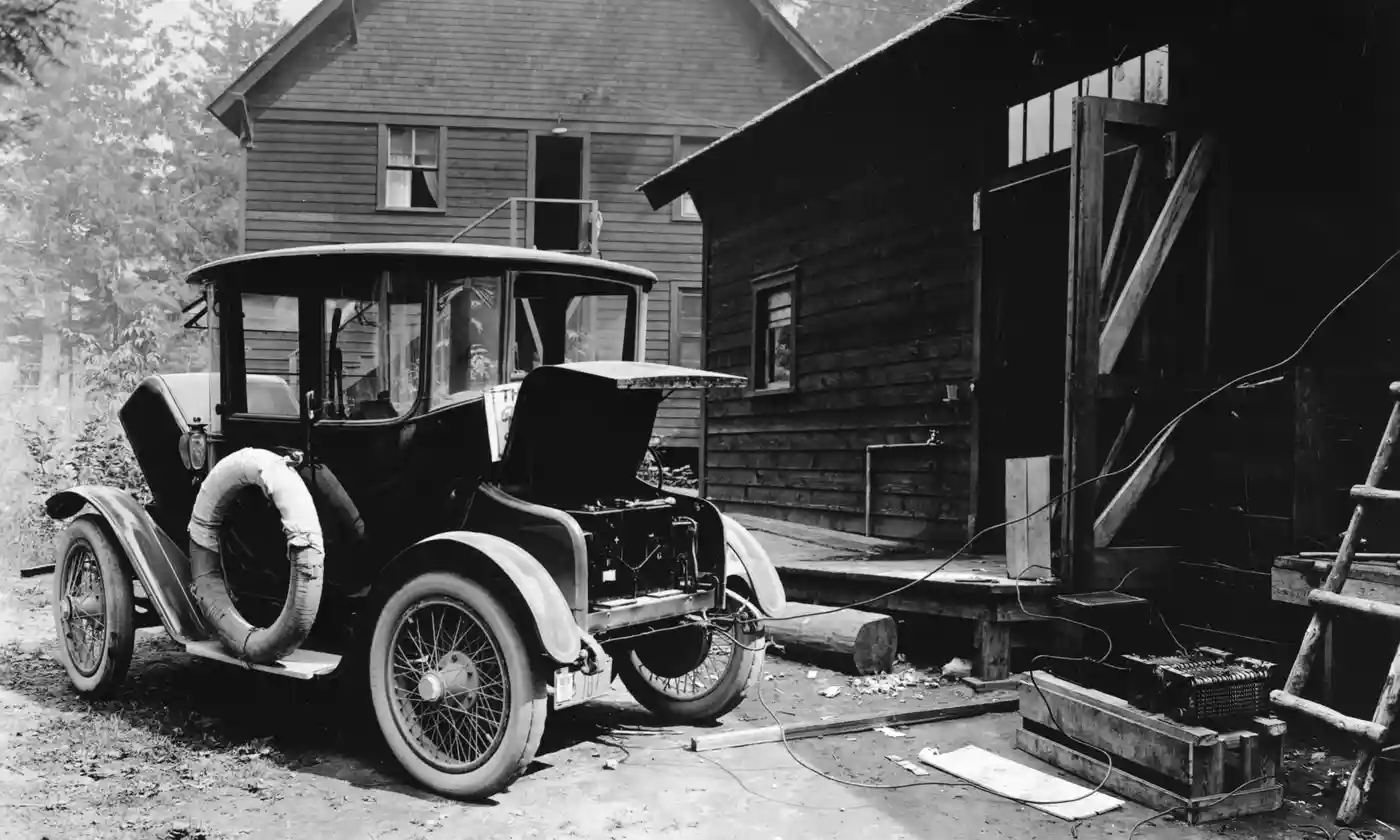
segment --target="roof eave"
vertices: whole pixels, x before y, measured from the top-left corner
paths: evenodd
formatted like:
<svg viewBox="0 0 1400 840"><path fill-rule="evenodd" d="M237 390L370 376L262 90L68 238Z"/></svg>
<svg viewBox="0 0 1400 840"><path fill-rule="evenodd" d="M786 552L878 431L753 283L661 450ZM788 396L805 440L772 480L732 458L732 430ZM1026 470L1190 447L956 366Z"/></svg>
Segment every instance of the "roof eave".
<svg viewBox="0 0 1400 840"><path fill-rule="evenodd" d="M322 25L332 14L345 5L345 0L322 0L267 50L252 62L245 71L207 106L207 110L227 128L237 134L241 128L241 117L237 117L233 106L244 96L284 58Z"/></svg>
<svg viewBox="0 0 1400 840"><path fill-rule="evenodd" d="M819 79L831 74L834 69L807 40L800 32L773 4L770 0L748 0L762 18L768 22L776 31L816 74Z"/></svg>
<svg viewBox="0 0 1400 840"><path fill-rule="evenodd" d="M674 164L640 185L637 190L645 195L654 209L659 209L689 191L684 183L687 179L687 172L707 159L712 159L718 148L725 147L737 137L748 134L759 125L812 94L817 89L840 77L852 75L869 62L893 47L971 5L988 2L990 0L954 0L950 4L924 21L913 26L839 69L826 74L793 96L761 113L689 157Z"/></svg>

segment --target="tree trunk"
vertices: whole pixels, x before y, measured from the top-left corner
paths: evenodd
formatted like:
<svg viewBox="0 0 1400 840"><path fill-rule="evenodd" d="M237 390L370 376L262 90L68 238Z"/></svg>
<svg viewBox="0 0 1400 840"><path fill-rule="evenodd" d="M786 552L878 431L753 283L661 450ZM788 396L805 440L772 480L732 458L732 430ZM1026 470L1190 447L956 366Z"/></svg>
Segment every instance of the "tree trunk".
<svg viewBox="0 0 1400 840"><path fill-rule="evenodd" d="M868 675L892 670L897 649L897 628L895 620L890 616L851 609L830 612L833 608L790 602L767 625L774 640L785 646L826 654L855 674ZM805 618L790 618L813 614Z"/></svg>

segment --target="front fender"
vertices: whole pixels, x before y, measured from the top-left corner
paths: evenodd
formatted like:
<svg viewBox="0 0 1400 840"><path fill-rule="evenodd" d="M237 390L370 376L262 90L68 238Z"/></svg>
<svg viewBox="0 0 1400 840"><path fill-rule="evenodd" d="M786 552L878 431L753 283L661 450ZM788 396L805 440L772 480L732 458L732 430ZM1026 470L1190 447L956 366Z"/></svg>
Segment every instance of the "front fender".
<svg viewBox="0 0 1400 840"><path fill-rule="evenodd" d="M212 638L212 632L197 609L190 594L190 569L188 557L159 526L141 504L129 493L120 489L102 486L79 486L54 494L45 501L46 514L55 519L69 519L90 506L105 521L122 550L169 634L179 642L202 641Z"/></svg>
<svg viewBox="0 0 1400 840"><path fill-rule="evenodd" d="M473 562L488 564L507 579L526 607L532 620L534 635L547 655L560 664L570 664L576 661L582 651L582 636L569 605L558 585L539 561L521 547L498 536L473 531L454 531L438 534L415 543L396 556L390 568L447 549L466 556Z"/></svg>
<svg viewBox="0 0 1400 840"><path fill-rule="evenodd" d="M746 581L759 609L767 616L772 616L786 606L785 590L775 567L765 549L749 531L729 516L721 513L726 543L726 579L738 577Z"/></svg>

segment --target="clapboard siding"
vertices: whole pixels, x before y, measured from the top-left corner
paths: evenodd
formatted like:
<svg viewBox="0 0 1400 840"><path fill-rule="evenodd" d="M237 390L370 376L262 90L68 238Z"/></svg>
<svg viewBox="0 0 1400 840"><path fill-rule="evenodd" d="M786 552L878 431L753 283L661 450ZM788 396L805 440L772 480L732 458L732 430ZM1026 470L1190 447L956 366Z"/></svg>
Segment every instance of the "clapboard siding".
<svg viewBox="0 0 1400 840"><path fill-rule="evenodd" d="M526 195L528 180L528 133L520 131L453 128L447 132L447 211L443 214L378 212L377 207L378 149L379 125L277 121L259 122L256 143L247 150L246 249L250 251L313 243L429 239L445 241L508 197ZM509 242L509 216L501 212L470 232L470 241L505 244Z"/></svg>
<svg viewBox="0 0 1400 840"><path fill-rule="evenodd" d="M331 18L287 56L248 93L255 117L266 107L418 114L446 113L555 121L556 116L600 122L664 125L738 125L816 80L816 74L757 14L749 0L382 0L360 4L359 42L351 45L343 15Z"/></svg>
<svg viewBox="0 0 1400 840"><path fill-rule="evenodd" d="M695 222L673 220L670 207L652 211L645 197L636 191L636 186L674 163L673 137L665 136L599 133L591 136L591 197L597 200L603 217L602 254L609 259L645 267L657 274L659 282L648 299L646 350L648 360L666 363L671 360L671 285L701 282L701 226ZM700 399L694 392L680 392L669 397L658 410L656 433L664 446L695 447L699 444Z"/></svg>
<svg viewBox="0 0 1400 840"><path fill-rule="evenodd" d="M857 532L864 528L865 448L873 444L922 443L936 430L942 446L876 451L872 484L872 530L877 536L947 541L965 536L970 511L972 430L967 406L943 402L946 384L966 385L973 375L973 281L970 221L962 201L929 201L930 194L971 195L965 174L935 164L884 166L879 161L896 158L887 147L902 140L872 140L853 157L861 161L837 167L793 164L793 176L775 173L720 183L698 195L712 237L706 307L707 368L751 377L755 277L796 266L795 390L786 394L718 391L709 396L705 467L707 494L730 510ZM922 159L937 158L939 151L930 147Z"/></svg>

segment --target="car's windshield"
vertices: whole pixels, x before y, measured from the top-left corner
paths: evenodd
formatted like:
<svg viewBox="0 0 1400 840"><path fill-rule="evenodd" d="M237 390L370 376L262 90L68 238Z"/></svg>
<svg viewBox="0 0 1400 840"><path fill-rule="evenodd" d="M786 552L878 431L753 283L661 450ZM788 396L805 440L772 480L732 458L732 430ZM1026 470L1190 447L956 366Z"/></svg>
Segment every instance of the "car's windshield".
<svg viewBox="0 0 1400 840"><path fill-rule="evenodd" d="M466 398L502 381L517 381L538 366L565 362L632 359L629 324L636 320L637 294L633 287L624 283L553 272L522 272L514 276L509 310L503 299L507 285L505 274L481 274L438 284L434 314L432 403L438 405Z"/></svg>

